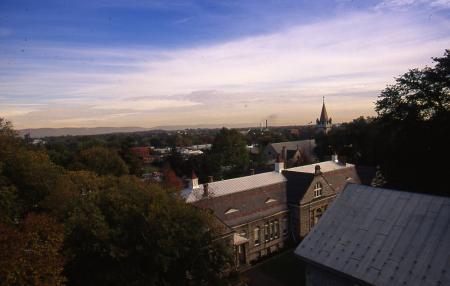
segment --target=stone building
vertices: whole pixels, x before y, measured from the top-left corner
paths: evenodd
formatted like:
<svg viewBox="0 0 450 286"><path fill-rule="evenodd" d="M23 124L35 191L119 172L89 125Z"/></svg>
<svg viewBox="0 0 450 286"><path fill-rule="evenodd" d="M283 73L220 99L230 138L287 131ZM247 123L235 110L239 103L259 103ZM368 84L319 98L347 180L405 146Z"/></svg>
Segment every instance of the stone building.
<svg viewBox="0 0 450 286"><path fill-rule="evenodd" d="M296 242L300 238L307 234L310 229L317 221L340 190L349 182L360 182L355 166L348 164L339 163L335 157L335 161L330 161L288 169L284 169L284 164L280 157L274 165L274 171L232 179L198 184L198 180L195 175L190 181L189 187L182 191L182 196L187 202L203 209L210 209L216 217L230 228L233 232L233 246L235 250L236 266L243 266L281 249L290 241Z"/></svg>
<svg viewBox="0 0 450 286"><path fill-rule="evenodd" d="M337 156L333 156L333 160L310 165L292 168L286 170L282 173L287 179L287 199L290 212L292 234L295 241L298 241L307 234L310 230L318 221L339 192L343 190L344 186L348 183L362 183L357 168L353 165L338 162Z"/></svg>
<svg viewBox="0 0 450 286"><path fill-rule="evenodd" d="M377 188L349 183L339 195L320 221L299 245L295 252L306 264L306 286L332 285L341 286L352 285L450 285L450 198L444 197Z"/></svg>
<svg viewBox="0 0 450 286"><path fill-rule="evenodd" d="M264 256L283 248L288 235L288 210L286 200L286 178L279 172L268 172L265 173L203 184L198 184L196 177L191 181L191 185L182 194L186 201L198 207L212 210L215 216L231 228L234 232L233 243L235 248L236 266L246 265Z"/></svg>

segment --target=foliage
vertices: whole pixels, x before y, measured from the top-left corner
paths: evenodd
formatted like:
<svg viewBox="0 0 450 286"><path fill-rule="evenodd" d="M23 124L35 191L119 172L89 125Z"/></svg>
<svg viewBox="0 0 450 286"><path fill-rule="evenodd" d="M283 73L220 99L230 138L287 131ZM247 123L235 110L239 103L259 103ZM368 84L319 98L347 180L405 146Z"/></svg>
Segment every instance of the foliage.
<svg viewBox="0 0 450 286"><path fill-rule="evenodd" d="M193 207L159 186L145 183L136 177L126 175L126 166L115 151L96 146L83 149L69 165L79 164L83 170L70 171L52 162L45 150L35 148L18 139L9 125L5 124L0 134L0 253L0 285L61 285L65 283L73 285L215 285L231 257L222 241L215 240L216 236L208 214Z"/></svg>
<svg viewBox="0 0 450 286"><path fill-rule="evenodd" d="M448 195L447 187L444 180L448 172L446 168L438 165L438 162L446 162L450 161L450 154L446 151L450 145L450 137L445 135L450 133L450 52L448 49L442 58L434 58L435 66L421 69L413 69L396 79L395 84L387 86L381 93L376 104L377 117L372 119L361 118L332 130L328 135L317 138L318 144L318 151L323 158L334 152L345 155L350 162L375 166L379 166L387 187L444 195Z"/></svg>
<svg viewBox="0 0 450 286"><path fill-rule="evenodd" d="M217 177L233 177L244 174L246 173L249 165L249 154L246 148L246 142L244 138L237 130L233 129L222 128L215 138L212 145L211 151L208 155L208 162L213 174Z"/></svg>
<svg viewBox="0 0 450 286"><path fill-rule="evenodd" d="M77 170L89 170L94 172L100 175L111 175L120 176L129 173L128 168L126 164L117 153L113 150L108 149L104 147L93 147L88 149L81 151L77 156L74 163L71 166L72 169Z"/></svg>
<svg viewBox="0 0 450 286"><path fill-rule="evenodd" d="M64 263L64 258L60 252L64 239L63 227L56 222L53 218L43 214L29 214L24 220L18 228L17 228L0 223L0 263L0 285L64 285L65 279L62 274Z"/></svg>

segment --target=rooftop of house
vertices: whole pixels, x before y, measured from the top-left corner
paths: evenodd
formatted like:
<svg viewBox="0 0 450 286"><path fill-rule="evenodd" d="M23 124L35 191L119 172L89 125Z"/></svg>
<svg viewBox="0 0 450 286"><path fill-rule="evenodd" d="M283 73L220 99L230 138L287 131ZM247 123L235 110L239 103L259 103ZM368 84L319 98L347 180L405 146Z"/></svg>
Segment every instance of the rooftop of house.
<svg viewBox="0 0 450 286"><path fill-rule="evenodd" d="M276 172L268 172L264 173L247 176L225 180L212 182L208 183L208 197L215 197L222 196L247 190L254 189L266 186L285 182L286 178L280 173ZM181 193L182 196L188 203L197 201L201 199L204 195L204 184L200 184L195 188L188 188L184 189Z"/></svg>
<svg viewBox="0 0 450 286"><path fill-rule="evenodd" d="M284 142L272 143L270 144L277 153L281 153L281 152L284 146L287 150L292 150L301 149L304 151L308 151L309 153L313 153L313 151L316 146L315 139L310 139L312 140L308 140L290 141Z"/></svg>
<svg viewBox="0 0 450 286"><path fill-rule="evenodd" d="M287 178L281 173L273 171L253 175L218 181L208 183L208 197L217 197L244 191L263 187L275 184L286 182ZM299 167L290 168L284 170L290 172L299 173L314 174L316 166L319 165L322 173L332 172L340 170L352 170L355 165L349 164L336 163L335 161L326 161L324 162L316 163ZM204 197L204 184L199 184L193 188L189 187L181 191L181 196L189 203L197 201ZM360 182L358 181L345 180L349 176L346 172L347 176L343 179L339 177L338 180L346 182ZM358 175L352 175L354 180Z"/></svg>
<svg viewBox="0 0 450 286"><path fill-rule="evenodd" d="M307 173L314 174L316 166L319 165L322 173L329 172L346 168L351 168L355 166L351 164L347 164L334 161L323 161L325 162L321 162L292 168L286 169L286 171L295 172Z"/></svg>
<svg viewBox="0 0 450 286"><path fill-rule="evenodd" d="M303 259L315 265L341 273L372 285L450 285L450 229L450 198L378 188L353 184L348 184L345 189L341 192L318 223L297 248L295 253Z"/></svg>

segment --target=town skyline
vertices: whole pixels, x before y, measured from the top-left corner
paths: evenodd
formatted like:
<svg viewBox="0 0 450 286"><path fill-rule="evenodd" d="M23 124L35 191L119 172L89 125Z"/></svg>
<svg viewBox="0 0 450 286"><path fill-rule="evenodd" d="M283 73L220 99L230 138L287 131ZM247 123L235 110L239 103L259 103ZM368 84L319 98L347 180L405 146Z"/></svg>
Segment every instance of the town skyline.
<svg viewBox="0 0 450 286"><path fill-rule="evenodd" d="M341 1L318 1L313 4L306 1L209 3L202 1L176 1L169 4L161 1L140 2L115 0L94 2L82 1L62 4L54 1L16 3L9 1L2 2L0 34L3 57L0 63L0 115L12 121L16 128L107 127L137 126L147 128L159 126L215 124L255 125L268 119L271 125L305 125L319 117L323 95L334 123L345 122L359 116L375 116L374 103L381 90L412 66L423 67L431 64L433 56L442 55L450 45L449 1Z"/></svg>

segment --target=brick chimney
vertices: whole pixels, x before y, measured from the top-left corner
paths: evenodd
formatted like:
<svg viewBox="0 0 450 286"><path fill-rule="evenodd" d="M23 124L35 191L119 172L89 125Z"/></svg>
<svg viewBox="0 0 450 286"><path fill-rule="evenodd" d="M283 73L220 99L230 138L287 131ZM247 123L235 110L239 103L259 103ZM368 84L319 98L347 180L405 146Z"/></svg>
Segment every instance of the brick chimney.
<svg viewBox="0 0 450 286"><path fill-rule="evenodd" d="M284 162L280 154L279 156L278 154L277 159L275 163L275 172L281 173L284 169Z"/></svg>
<svg viewBox="0 0 450 286"><path fill-rule="evenodd" d="M190 178L189 184L189 188L191 189L195 189L199 188L198 182L198 178L194 171L192 171L191 180Z"/></svg>
<svg viewBox="0 0 450 286"><path fill-rule="evenodd" d="M321 172L321 168L320 165L315 165L315 175L319 175L323 172Z"/></svg>

